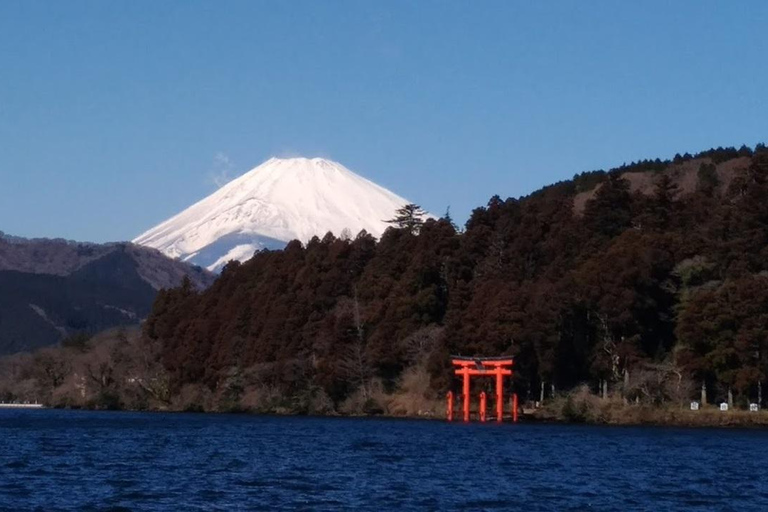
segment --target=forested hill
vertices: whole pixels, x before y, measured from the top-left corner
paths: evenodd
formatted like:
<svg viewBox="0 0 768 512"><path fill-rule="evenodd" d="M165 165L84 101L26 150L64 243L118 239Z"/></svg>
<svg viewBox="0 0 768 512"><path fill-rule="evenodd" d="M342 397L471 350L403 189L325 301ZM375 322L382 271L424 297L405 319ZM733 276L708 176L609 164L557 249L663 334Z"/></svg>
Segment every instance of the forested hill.
<svg viewBox="0 0 768 512"><path fill-rule="evenodd" d="M426 221L419 229L391 227L378 242L364 233L349 241L329 234L304 246L294 240L284 251L263 251L244 264L230 263L213 286L200 294L188 286L161 292L145 325L145 334L163 343L163 359L175 390L194 382L242 393L244 382L257 382L288 395L320 389L337 402L377 381L391 387L407 367L427 367L435 392L452 386L447 368L448 354L516 356L516 390L538 396L542 381L561 390L582 383L620 385L650 369L675 381L677 391L692 394L705 381L711 397L723 396L730 387L740 400L754 395L768 368L768 154L763 144L753 149L717 149L664 161L644 161L607 172L584 173L520 199L491 198L487 206L475 209L462 232L448 219Z"/></svg>

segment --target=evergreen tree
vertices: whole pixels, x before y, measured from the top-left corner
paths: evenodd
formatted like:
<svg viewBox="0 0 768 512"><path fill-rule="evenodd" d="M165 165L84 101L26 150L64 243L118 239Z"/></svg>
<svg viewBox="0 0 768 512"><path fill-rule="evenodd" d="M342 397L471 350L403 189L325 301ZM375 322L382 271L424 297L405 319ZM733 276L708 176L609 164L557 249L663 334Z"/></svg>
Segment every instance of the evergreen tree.
<svg viewBox="0 0 768 512"><path fill-rule="evenodd" d="M443 216L441 220L442 220L446 221L449 225L453 227L455 231L459 232L459 227L457 226L452 218L450 211L450 206L448 206L444 215Z"/></svg>
<svg viewBox="0 0 768 512"><path fill-rule="evenodd" d="M719 179L716 170L716 166L713 164L701 163L697 173L698 180L697 185L697 190L708 197L712 197L714 194L719 184Z"/></svg>
<svg viewBox="0 0 768 512"><path fill-rule="evenodd" d="M404 205L401 209L396 210L394 219L384 221L395 226L399 229L403 229L412 234L418 234L423 223L423 218L426 212L418 205L412 203Z"/></svg>
<svg viewBox="0 0 768 512"><path fill-rule="evenodd" d="M654 194L650 201L650 207L644 218L642 223L643 227L647 226L651 229L662 231L666 230L675 219L678 205L677 200L679 189L668 174L662 172L655 181Z"/></svg>
<svg viewBox="0 0 768 512"><path fill-rule="evenodd" d="M616 172L609 174L608 178L597 191L594 198L587 203L584 214L585 223L594 231L610 238L615 237L631 225L631 197L629 191L629 183Z"/></svg>

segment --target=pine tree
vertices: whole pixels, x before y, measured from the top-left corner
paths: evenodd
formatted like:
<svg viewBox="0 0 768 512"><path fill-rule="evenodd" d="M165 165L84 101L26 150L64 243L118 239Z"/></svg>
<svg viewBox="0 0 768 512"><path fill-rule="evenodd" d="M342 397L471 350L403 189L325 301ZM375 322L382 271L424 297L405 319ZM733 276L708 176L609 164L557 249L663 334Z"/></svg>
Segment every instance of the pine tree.
<svg viewBox="0 0 768 512"><path fill-rule="evenodd" d="M631 207L631 197L629 191L629 182L616 173L611 173L606 180L597 191L594 197L586 205L584 213L584 221L592 230L609 238L615 237L629 227L632 218Z"/></svg>
<svg viewBox="0 0 768 512"><path fill-rule="evenodd" d="M662 231L670 227L670 225L675 219L678 208L677 198L679 193L679 188L673 181L669 174L663 173L658 176L656 181L649 214L645 224L654 229Z"/></svg>
<svg viewBox="0 0 768 512"><path fill-rule="evenodd" d="M453 227L456 232L459 232L459 228L457 224L455 224L450 212L450 206L448 206L445 213L441 219L445 221Z"/></svg>
<svg viewBox="0 0 768 512"><path fill-rule="evenodd" d="M393 219L384 221L393 225L400 229L406 230L412 234L417 234L423 224L423 216L427 213L418 205L412 203L405 205L396 211Z"/></svg>
<svg viewBox="0 0 768 512"><path fill-rule="evenodd" d="M698 180L697 185L697 190L707 197L711 197L714 195L719 184L719 179L717 173L716 166L713 164L701 163L697 173Z"/></svg>

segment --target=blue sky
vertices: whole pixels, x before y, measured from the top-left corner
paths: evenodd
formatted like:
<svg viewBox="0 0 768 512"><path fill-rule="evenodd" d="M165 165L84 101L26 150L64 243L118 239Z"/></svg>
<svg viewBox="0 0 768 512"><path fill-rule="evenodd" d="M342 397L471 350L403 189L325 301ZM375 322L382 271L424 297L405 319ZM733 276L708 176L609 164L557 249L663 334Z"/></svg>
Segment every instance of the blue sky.
<svg viewBox="0 0 768 512"><path fill-rule="evenodd" d="M671 157L674 153L768 141L768 36L768 1L704 1L626 2L604 1L501 2L217 1L1 1L0 12L0 230L13 234L101 241L129 239L213 191L217 176L241 174L272 156L322 156L331 158L440 215L449 204L455 218L463 222L475 206L484 205L492 195L519 196L582 171L611 167L640 158Z"/></svg>

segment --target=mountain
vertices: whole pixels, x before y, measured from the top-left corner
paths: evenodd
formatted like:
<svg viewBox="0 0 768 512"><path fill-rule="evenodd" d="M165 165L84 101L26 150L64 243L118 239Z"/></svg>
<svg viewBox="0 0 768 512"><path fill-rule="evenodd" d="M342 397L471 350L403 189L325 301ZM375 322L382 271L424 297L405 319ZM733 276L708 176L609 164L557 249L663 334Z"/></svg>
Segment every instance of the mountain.
<svg viewBox="0 0 768 512"><path fill-rule="evenodd" d="M156 250L127 243L98 244L80 243L62 240L37 239L31 240L6 235L0 232L0 354L17 352L54 344L76 332L96 332L113 326L138 324L149 312L158 290L178 286L186 276L194 286L201 289L210 285L216 277L206 271L168 258Z"/></svg>
<svg viewBox="0 0 768 512"><path fill-rule="evenodd" d="M388 226L384 221L393 217L395 211L409 201L358 175L336 162L320 158L272 158L224 186L214 193L136 238L134 243L158 249L168 256L206 267L210 270L219 270L230 260L247 260L259 249L281 249L291 240L309 241L314 236L322 237L329 231L338 236L345 234L355 236L361 229L378 238Z"/></svg>

